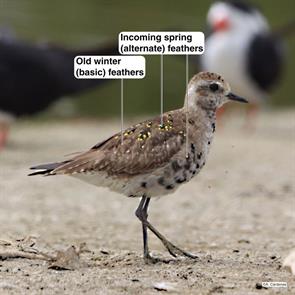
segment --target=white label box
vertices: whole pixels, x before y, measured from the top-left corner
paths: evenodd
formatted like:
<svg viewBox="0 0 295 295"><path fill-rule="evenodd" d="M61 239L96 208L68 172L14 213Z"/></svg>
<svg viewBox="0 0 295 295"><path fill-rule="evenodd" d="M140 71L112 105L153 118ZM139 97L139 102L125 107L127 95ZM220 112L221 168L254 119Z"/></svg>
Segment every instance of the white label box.
<svg viewBox="0 0 295 295"><path fill-rule="evenodd" d="M74 76L78 79L141 79L145 77L146 69L145 57L141 56L91 56L87 55L85 56L76 56L74 60Z"/></svg>
<svg viewBox="0 0 295 295"><path fill-rule="evenodd" d="M118 37L119 51L121 54L144 55L197 55L203 54L205 49L205 37L203 32L159 32L156 31L152 32L121 32Z"/></svg>

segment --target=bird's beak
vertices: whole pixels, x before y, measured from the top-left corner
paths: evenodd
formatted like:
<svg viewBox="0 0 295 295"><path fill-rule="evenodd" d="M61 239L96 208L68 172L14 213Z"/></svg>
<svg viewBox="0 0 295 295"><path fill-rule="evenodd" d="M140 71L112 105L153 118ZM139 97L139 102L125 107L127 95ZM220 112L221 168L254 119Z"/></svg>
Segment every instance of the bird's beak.
<svg viewBox="0 0 295 295"><path fill-rule="evenodd" d="M245 99L232 93L232 92L229 93L225 96L230 100L241 102L246 103L247 103L249 102Z"/></svg>
<svg viewBox="0 0 295 295"><path fill-rule="evenodd" d="M226 16L222 16L220 17L216 20L214 21L213 26L213 31L217 32L222 31L224 31L228 29L229 27L229 21L227 17Z"/></svg>

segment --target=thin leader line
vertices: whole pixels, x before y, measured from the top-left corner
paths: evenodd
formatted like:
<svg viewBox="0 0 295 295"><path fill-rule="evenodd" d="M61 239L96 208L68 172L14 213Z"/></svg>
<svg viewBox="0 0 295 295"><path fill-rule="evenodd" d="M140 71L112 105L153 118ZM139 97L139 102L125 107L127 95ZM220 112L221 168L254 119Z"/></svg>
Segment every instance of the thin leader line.
<svg viewBox="0 0 295 295"><path fill-rule="evenodd" d="M163 103L164 105L163 101L164 91L163 87L164 89L163 84L163 55L161 55L161 75L160 73L161 79L160 77L161 81L161 104L160 108L161 114L161 127L163 124L163 110L164 108Z"/></svg>
<svg viewBox="0 0 295 295"><path fill-rule="evenodd" d="M186 112L186 157L188 157L188 153L189 137L188 118L188 86L189 72L188 55L186 55L186 106L185 104Z"/></svg>
<svg viewBox="0 0 295 295"><path fill-rule="evenodd" d="M121 144L123 144L123 136L124 120L124 102L123 89L124 91L123 84L123 79L121 79Z"/></svg>

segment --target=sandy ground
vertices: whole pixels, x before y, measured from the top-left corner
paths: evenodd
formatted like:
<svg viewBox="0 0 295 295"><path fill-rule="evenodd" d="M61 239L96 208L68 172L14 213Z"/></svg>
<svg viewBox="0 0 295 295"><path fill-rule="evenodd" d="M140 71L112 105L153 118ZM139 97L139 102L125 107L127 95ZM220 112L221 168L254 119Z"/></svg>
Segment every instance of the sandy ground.
<svg viewBox="0 0 295 295"><path fill-rule="evenodd" d="M14 125L8 147L0 156L0 240L11 241L30 236L38 237L35 246L49 253L85 242L90 252L81 254L74 270L60 270L48 269L49 262L19 258L0 260L0 294L156 294L162 292L177 294L295 294L295 277L282 267L283 258L295 247L295 112L290 112L268 113L260 115L255 132L246 132L241 127L241 118L231 117L223 128L218 129L208 161L202 172L192 181L181 188L174 194L151 202L150 221L173 242L199 256L198 260L179 258L167 264L146 265L142 258L142 240L141 225L133 214L139 200L126 198L68 177L27 177L28 167L34 164L63 159L63 155L86 149L119 129L120 122L96 122L82 121L39 123L19 122ZM150 235L150 246L154 255L171 258L154 236ZM259 289L256 285L264 281L288 282L288 288ZM156 290L157 285L168 291ZM2 245L2 250L10 247Z"/></svg>

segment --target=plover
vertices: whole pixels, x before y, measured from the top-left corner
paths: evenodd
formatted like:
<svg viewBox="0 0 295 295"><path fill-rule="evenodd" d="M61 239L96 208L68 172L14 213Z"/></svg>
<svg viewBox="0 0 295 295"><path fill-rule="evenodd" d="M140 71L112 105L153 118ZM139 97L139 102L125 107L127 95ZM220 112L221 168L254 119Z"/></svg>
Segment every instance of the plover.
<svg viewBox="0 0 295 295"><path fill-rule="evenodd" d="M201 69L207 71L212 71L220 73L229 83L233 91L238 93L250 101L249 115L254 112L265 100L273 88L279 81L282 75L285 59L284 45L281 38L283 35L272 32L264 15L255 7L246 1L228 0L223 1L221 0L213 3L210 8L207 15L207 21L210 33L206 39L206 50L200 58Z"/></svg>
<svg viewBox="0 0 295 295"><path fill-rule="evenodd" d="M179 248L166 239L147 219L148 206L151 198L170 194L176 190L180 185L189 181L200 171L205 164L215 130L215 120L216 110L225 103L230 100L242 102L248 101L232 93L229 85L220 75L208 72L201 72L193 77L188 85L183 108L164 113L161 121L161 117L139 123L126 129L122 134L118 133L97 144L87 151L63 162L40 165L30 168L38 171L29 175L70 175L97 186L107 187L128 197L140 197L141 201L136 211L136 215L142 223L144 250L144 258L148 261L159 261L150 255L147 237L147 229L154 233L161 241L172 256L180 255L192 258L195 256Z"/></svg>
<svg viewBox="0 0 295 295"><path fill-rule="evenodd" d="M8 129L10 122L7 118L32 115L44 110L55 101L64 96L77 94L95 87L106 82L108 80L78 80L73 75L74 67L73 60L76 55L111 55L118 54L117 44L113 43L105 44L89 49L66 49L61 47L50 45L31 44L27 42L13 38L0 38L0 87L1 91L0 104L0 113L6 113L5 117L0 115L0 148L4 145L6 140Z"/></svg>

